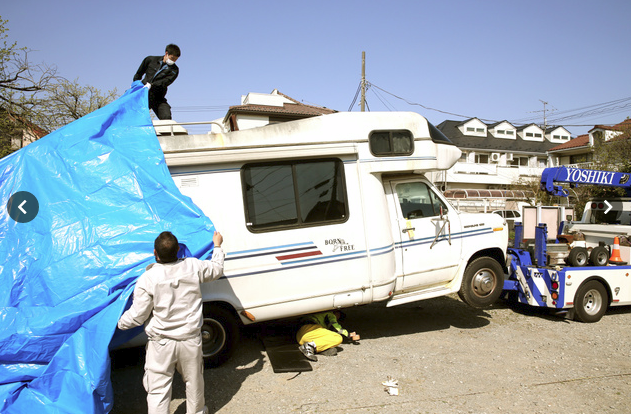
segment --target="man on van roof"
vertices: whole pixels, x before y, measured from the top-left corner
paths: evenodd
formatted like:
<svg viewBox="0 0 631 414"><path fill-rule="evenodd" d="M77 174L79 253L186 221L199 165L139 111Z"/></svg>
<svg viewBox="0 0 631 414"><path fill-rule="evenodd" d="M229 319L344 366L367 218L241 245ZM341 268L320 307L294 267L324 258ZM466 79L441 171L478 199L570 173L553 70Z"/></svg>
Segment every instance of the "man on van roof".
<svg viewBox="0 0 631 414"><path fill-rule="evenodd" d="M149 88L149 107L160 120L168 120L172 119L171 112L171 108L166 99L167 87L172 84L179 75L179 68L175 63L181 55L180 48L174 44L170 44L166 46L164 56L147 56L142 62L134 76L133 81L142 80L143 84Z"/></svg>

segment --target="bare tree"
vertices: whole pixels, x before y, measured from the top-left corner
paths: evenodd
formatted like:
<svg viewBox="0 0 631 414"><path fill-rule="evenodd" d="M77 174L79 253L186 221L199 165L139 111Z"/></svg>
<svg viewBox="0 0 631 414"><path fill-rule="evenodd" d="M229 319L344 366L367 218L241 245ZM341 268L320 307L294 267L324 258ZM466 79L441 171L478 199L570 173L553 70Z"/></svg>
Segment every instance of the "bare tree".
<svg viewBox="0 0 631 414"><path fill-rule="evenodd" d="M56 67L42 63L35 64L29 60L29 50L24 47L18 47L16 42L7 43L7 21L0 18L0 97L0 158L23 146L25 138L30 141L37 139L48 133L108 104L118 97L116 88L103 94L93 86L81 86L77 80L70 81L58 75Z"/></svg>
<svg viewBox="0 0 631 414"><path fill-rule="evenodd" d="M80 85L77 78L73 81L69 81L63 78L58 78L56 82L50 84L46 91L44 100L46 105L46 111L38 111L34 118L36 124L45 129L52 131L61 127L90 113L110 103L118 97L118 93L116 88L105 93L94 87L89 85L85 86Z"/></svg>
<svg viewBox="0 0 631 414"><path fill-rule="evenodd" d="M28 52L26 48L18 48L15 42L10 44L6 42L7 37L6 20L0 19L0 39L2 43L0 50L0 157L6 155L15 149L15 141L20 139L24 132L30 129L32 125L30 121L34 110L41 106L42 96L47 87L56 77L56 68L41 64L32 64L28 58Z"/></svg>

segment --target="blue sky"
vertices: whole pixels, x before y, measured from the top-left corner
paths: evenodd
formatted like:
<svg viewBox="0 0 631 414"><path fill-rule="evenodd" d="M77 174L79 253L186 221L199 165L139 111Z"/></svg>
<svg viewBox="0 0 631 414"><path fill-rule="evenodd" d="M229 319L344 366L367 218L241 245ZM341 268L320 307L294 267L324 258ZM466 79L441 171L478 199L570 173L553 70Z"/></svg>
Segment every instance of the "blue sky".
<svg viewBox="0 0 631 414"><path fill-rule="evenodd" d="M366 79L373 85L366 94L370 111L417 111L436 125L446 119L474 118L543 123L543 101L548 102L548 119L575 115L560 122L574 135L585 133L595 124L616 124L631 115L630 74L631 2L627 0L432 1L416 0L364 1L202 1L139 1L17 0L4 3L0 16L7 21L9 41L31 49L30 60L55 65L60 75L105 90L116 88L123 93L144 56L163 54L166 43L177 43L183 51L178 63L181 73L167 94L176 121L209 121L223 116L230 105L239 105L241 96L251 92L270 93L274 88L302 102L348 111L360 83L362 50L366 52ZM595 105L621 100L618 104L603 108ZM577 116L589 110L590 116ZM410 105L393 94L417 105ZM359 111L359 100L352 110Z"/></svg>

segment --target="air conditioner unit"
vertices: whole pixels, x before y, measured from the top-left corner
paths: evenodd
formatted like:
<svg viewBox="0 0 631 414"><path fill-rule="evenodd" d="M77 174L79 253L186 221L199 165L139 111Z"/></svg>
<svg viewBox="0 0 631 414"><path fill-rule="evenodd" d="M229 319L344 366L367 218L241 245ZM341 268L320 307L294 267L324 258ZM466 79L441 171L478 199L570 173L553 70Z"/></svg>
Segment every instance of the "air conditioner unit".
<svg viewBox="0 0 631 414"><path fill-rule="evenodd" d="M513 161L514 157L513 159L513 153L507 153L506 156L507 161Z"/></svg>
<svg viewBox="0 0 631 414"><path fill-rule="evenodd" d="M491 161L494 162L499 162L500 158L500 153L491 153Z"/></svg>

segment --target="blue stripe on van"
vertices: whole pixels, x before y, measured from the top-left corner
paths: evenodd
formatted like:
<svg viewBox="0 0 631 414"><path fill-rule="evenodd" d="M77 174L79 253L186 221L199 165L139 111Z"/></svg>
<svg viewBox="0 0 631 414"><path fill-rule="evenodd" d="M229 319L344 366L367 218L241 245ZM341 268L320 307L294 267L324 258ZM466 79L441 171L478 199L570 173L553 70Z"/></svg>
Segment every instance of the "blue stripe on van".
<svg viewBox="0 0 631 414"><path fill-rule="evenodd" d="M485 234L493 233L492 228L488 227L486 228L481 228L473 230L469 230L457 233L452 233L451 236L452 239L463 239L474 236ZM420 245L427 244L431 244L435 240L435 236L426 237L407 241L399 242L395 243L396 248L400 248ZM450 235L445 234L438 237L438 241L448 240Z"/></svg>
<svg viewBox="0 0 631 414"><path fill-rule="evenodd" d="M329 256L321 256L317 258L304 259L282 263L281 267L268 268L264 270L253 271L249 272L225 275L221 278L231 278L248 276L292 269L340 262L344 261L360 259L368 257L367 250L361 250L363 251L352 252ZM370 250L370 254L372 257L389 253L395 250L393 245L386 246ZM258 250L262 250L273 251L279 247L269 247L271 248L255 249ZM233 259L241 258L240 256ZM306 243L310 245L314 243Z"/></svg>

